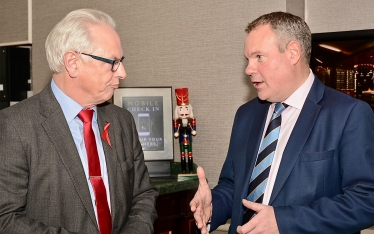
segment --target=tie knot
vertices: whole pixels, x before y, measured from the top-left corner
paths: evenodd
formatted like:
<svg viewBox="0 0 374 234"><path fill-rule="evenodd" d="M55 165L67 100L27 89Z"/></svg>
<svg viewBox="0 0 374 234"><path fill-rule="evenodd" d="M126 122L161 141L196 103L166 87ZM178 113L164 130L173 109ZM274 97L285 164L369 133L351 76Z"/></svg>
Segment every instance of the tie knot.
<svg viewBox="0 0 374 234"><path fill-rule="evenodd" d="M274 112L278 114L276 115L280 115L289 105L286 105L288 104L277 102L279 103L276 103L275 107Z"/></svg>
<svg viewBox="0 0 374 234"><path fill-rule="evenodd" d="M93 109L84 109L86 110L81 110L78 115L78 116L81 120L82 122L87 123L91 123L92 121L93 113Z"/></svg>

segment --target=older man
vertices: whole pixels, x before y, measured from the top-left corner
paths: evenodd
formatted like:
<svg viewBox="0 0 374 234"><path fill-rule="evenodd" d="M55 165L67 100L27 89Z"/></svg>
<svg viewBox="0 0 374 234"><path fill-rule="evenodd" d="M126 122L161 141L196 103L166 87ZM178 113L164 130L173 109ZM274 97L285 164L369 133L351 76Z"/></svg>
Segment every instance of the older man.
<svg viewBox="0 0 374 234"><path fill-rule="evenodd" d="M0 112L0 233L16 233L20 234L41 233L153 233L153 223L156 218L155 203L157 193L151 185L135 126L134 120L128 111L105 102L112 96L120 81L127 76L122 62L124 58L120 38L114 28L115 24L112 18L99 10L81 9L70 13L52 29L46 41L47 60L53 73L53 79L41 93Z"/></svg>

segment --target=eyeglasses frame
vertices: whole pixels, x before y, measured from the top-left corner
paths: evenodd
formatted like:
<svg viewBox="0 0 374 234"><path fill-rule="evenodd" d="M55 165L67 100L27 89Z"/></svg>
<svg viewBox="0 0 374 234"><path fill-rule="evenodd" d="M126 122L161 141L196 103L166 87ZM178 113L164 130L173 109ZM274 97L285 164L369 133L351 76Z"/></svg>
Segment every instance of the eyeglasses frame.
<svg viewBox="0 0 374 234"><path fill-rule="evenodd" d="M109 59L94 55L81 52L77 52L76 50L76 53L81 54L92 57L93 59L98 60L103 62L108 63L112 65L111 71L114 72L116 72L118 69L120 64L123 60L126 57L122 56L121 59L113 60ZM115 64L118 63L118 65L116 69L115 70L113 69Z"/></svg>

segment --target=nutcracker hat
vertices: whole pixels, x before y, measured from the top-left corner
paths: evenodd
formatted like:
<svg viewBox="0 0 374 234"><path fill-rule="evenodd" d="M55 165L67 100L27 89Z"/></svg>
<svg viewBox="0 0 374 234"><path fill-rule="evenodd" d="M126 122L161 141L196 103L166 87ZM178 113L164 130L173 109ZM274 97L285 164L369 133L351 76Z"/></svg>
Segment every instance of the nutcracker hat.
<svg viewBox="0 0 374 234"><path fill-rule="evenodd" d="M189 105L188 94L188 88L176 88L175 91L176 98L177 104L178 106Z"/></svg>

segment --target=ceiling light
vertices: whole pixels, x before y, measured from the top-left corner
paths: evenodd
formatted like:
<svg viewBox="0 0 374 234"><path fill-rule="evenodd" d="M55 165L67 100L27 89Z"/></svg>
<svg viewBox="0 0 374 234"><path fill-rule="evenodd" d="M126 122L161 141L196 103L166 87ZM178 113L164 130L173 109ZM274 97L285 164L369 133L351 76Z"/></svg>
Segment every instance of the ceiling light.
<svg viewBox="0 0 374 234"><path fill-rule="evenodd" d="M337 52L341 52L341 50L335 47L324 44L320 44L318 45L324 48L332 50Z"/></svg>

